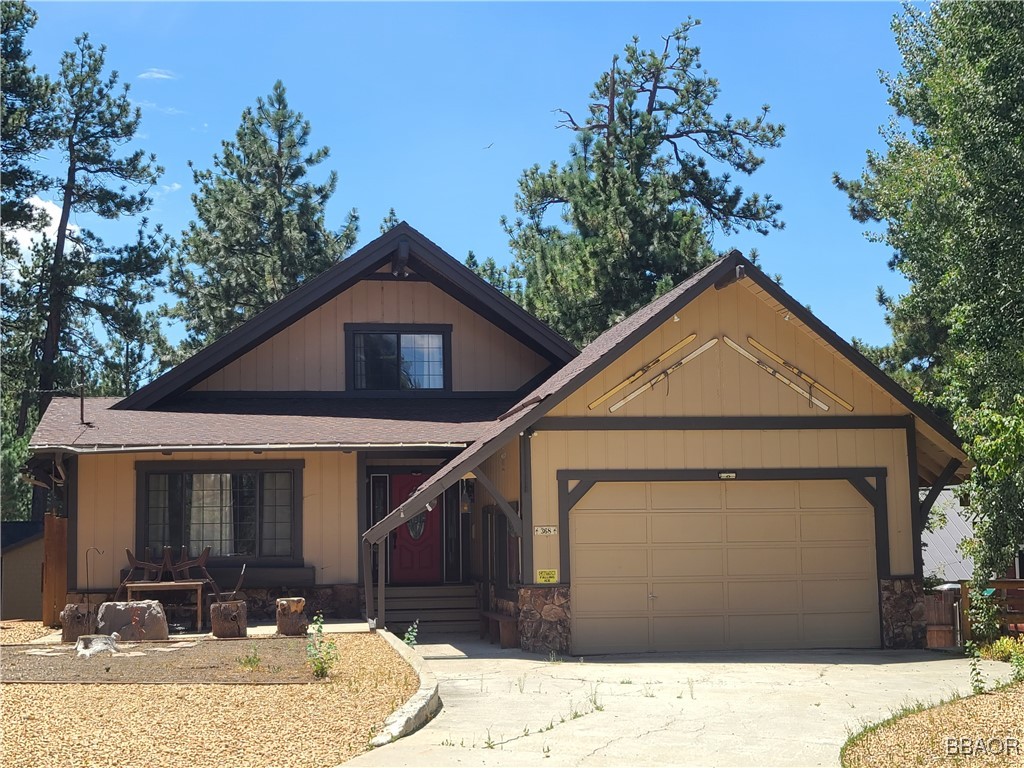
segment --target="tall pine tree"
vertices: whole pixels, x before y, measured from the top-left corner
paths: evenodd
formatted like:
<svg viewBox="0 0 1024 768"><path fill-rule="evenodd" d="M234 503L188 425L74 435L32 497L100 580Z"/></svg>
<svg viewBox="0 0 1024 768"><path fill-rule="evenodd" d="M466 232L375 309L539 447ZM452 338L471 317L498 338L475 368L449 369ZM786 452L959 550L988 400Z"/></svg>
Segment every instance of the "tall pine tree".
<svg viewBox="0 0 1024 768"><path fill-rule="evenodd" d="M764 161L754 150L777 147L785 131L782 126L767 122L768 106L754 119L713 116L712 108L719 94L719 82L702 71L699 48L689 45L689 32L700 22L689 19L665 38L661 51L642 50L636 37L625 49L624 59L614 55L611 68L596 83L586 119L579 121L563 109L561 126L575 133L568 163L552 163L546 171L535 165L521 176L515 201L516 219L503 221L514 253L513 275L526 278L524 306L580 346L681 280L713 258L709 236L715 226L727 232L743 227L763 234L782 225L778 218L780 207L769 195L747 194L732 182L729 170L751 175Z"/></svg>
<svg viewBox="0 0 1024 768"><path fill-rule="evenodd" d="M181 300L168 312L185 323L187 335L178 354L190 354L241 324L304 282L344 258L356 240L359 216L352 209L344 226L334 231L325 223L325 208L338 183L333 171L322 184L307 180L308 172L328 158L329 148L309 150L310 123L289 107L284 85L278 80L267 99L258 98L255 107L246 108L234 141L225 141L212 170L193 170L198 191L192 195L197 218L184 233L179 254L172 269L171 288Z"/></svg>

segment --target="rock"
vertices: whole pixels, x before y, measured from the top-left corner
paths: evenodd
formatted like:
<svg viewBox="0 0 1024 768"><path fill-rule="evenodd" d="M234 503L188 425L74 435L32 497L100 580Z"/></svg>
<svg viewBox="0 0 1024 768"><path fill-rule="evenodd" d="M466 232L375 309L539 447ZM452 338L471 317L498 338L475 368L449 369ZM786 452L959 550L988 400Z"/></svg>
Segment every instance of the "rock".
<svg viewBox="0 0 1024 768"><path fill-rule="evenodd" d="M217 638L238 638L247 636L247 606L244 600L235 600L210 604L212 635Z"/></svg>
<svg viewBox="0 0 1024 768"><path fill-rule="evenodd" d="M125 602L107 602L100 605L98 615L97 632L102 635L110 635L117 631L124 641L146 641L167 640L169 636L166 616L161 604L154 600Z"/></svg>
<svg viewBox="0 0 1024 768"><path fill-rule="evenodd" d="M520 644L523 650L544 653L568 653L571 646L570 607L570 593L568 587L521 587L519 591L519 600L518 604Z"/></svg>
<svg viewBox="0 0 1024 768"><path fill-rule="evenodd" d="M69 603L59 615L62 628L62 642L67 643L76 642L81 636L94 634L96 630L96 613L93 607L83 603Z"/></svg>
<svg viewBox="0 0 1024 768"><path fill-rule="evenodd" d="M104 651L108 651L116 654L119 650L116 643L118 637L116 633L111 636L99 634L87 634L80 636L77 640L75 649L77 652L77 658L87 658L97 653Z"/></svg>
<svg viewBox="0 0 1024 768"><path fill-rule="evenodd" d="M277 607L276 617L278 634L289 636L299 636L307 634L308 620L303 612L305 605L305 599L300 597L292 598L279 598L276 603Z"/></svg>
<svg viewBox="0 0 1024 768"><path fill-rule="evenodd" d="M906 577L880 580L883 647L887 649L914 648L924 648L927 632L922 582Z"/></svg>

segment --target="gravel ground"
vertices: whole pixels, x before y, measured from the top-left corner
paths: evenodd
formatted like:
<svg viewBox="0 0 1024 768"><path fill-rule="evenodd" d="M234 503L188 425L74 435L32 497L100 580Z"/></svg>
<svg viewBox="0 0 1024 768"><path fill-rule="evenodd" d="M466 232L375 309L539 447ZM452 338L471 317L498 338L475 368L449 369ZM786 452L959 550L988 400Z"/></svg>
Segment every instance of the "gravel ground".
<svg viewBox="0 0 1024 768"><path fill-rule="evenodd" d="M994 692L961 699L894 720L867 733L844 751L843 764L848 768L896 768L910 765L943 767L985 765L1024 766L1024 684L1017 684ZM953 745L954 754L947 754L949 738L971 740L971 754L958 742ZM980 739L984 750L977 748Z"/></svg>
<svg viewBox="0 0 1024 768"><path fill-rule="evenodd" d="M381 638L366 633L330 636L338 645L340 660L328 681L303 685L121 684L117 685L4 683L0 688L0 763L6 768L53 766L102 766L106 768L158 768L165 766L200 768L249 767L307 768L311 765L336 765L368 749L369 739L391 713L411 696L419 684L415 673ZM191 652L199 665L206 665L200 645L180 651L182 659ZM231 643L234 656L246 653L252 644ZM120 659L103 653L89 661L106 658L104 666ZM178 654L153 653L148 655L165 659ZM270 653L260 653L269 667ZM36 657L53 663L56 657ZM3 648L4 656L16 649Z"/></svg>
<svg viewBox="0 0 1024 768"><path fill-rule="evenodd" d="M27 643L58 631L44 626L39 621L5 620L0 623L0 645L23 643Z"/></svg>

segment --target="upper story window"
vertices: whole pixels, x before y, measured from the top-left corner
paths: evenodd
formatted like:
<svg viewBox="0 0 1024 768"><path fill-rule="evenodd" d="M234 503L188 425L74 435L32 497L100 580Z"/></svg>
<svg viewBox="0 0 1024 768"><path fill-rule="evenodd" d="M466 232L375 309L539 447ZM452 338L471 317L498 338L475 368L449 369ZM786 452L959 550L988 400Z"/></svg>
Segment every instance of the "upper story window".
<svg viewBox="0 0 1024 768"><path fill-rule="evenodd" d="M360 391L439 391L451 389L450 376L450 326L420 325L382 326L376 325L347 324L346 329L349 389Z"/></svg>

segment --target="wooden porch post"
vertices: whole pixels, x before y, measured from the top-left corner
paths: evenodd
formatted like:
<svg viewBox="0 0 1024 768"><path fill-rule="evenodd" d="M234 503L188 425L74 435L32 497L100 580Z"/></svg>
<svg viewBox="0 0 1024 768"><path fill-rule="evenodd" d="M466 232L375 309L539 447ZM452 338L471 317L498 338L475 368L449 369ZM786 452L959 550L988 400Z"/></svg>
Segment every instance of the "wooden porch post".
<svg viewBox="0 0 1024 768"><path fill-rule="evenodd" d="M362 542L363 554L363 570L364 596L366 611L366 616L368 621L374 619L374 603L373 590L372 567L372 557L373 545L364 539Z"/></svg>
<svg viewBox="0 0 1024 768"><path fill-rule="evenodd" d="M384 629L386 625L385 608L385 552L381 545L390 540L386 537L380 542L378 542L378 621L378 629Z"/></svg>

